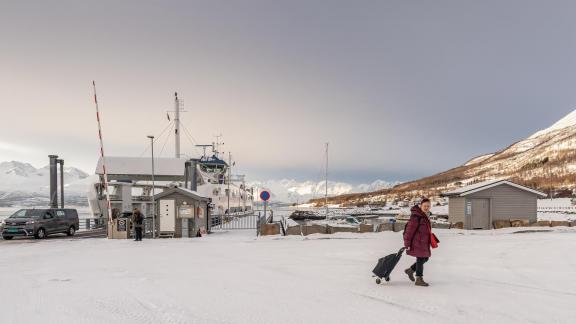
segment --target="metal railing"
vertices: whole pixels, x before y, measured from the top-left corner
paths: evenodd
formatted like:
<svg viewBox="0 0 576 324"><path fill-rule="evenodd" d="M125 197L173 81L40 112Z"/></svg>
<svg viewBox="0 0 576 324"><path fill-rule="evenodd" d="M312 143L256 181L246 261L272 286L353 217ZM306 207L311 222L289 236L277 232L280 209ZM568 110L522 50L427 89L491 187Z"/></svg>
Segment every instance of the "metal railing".
<svg viewBox="0 0 576 324"><path fill-rule="evenodd" d="M79 227L76 231L84 231L102 229L106 229L107 225L107 220L103 218L87 218L85 219L80 219L79 222Z"/></svg>
<svg viewBox="0 0 576 324"><path fill-rule="evenodd" d="M212 215L211 220L211 229L214 230L225 230L248 229L256 229L257 227L259 216L252 213L249 214L241 215Z"/></svg>

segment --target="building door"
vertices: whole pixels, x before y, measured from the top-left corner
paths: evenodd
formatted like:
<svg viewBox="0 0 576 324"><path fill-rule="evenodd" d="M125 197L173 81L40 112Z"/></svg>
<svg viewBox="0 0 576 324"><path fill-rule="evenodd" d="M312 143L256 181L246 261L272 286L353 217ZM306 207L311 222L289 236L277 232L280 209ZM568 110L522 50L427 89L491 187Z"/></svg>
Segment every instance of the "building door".
<svg viewBox="0 0 576 324"><path fill-rule="evenodd" d="M490 229L490 206L489 199L472 199L472 210L471 229Z"/></svg>
<svg viewBox="0 0 576 324"><path fill-rule="evenodd" d="M167 200L161 200L159 201L160 227L159 232L175 232L175 222L176 218L175 211L175 201L166 199Z"/></svg>

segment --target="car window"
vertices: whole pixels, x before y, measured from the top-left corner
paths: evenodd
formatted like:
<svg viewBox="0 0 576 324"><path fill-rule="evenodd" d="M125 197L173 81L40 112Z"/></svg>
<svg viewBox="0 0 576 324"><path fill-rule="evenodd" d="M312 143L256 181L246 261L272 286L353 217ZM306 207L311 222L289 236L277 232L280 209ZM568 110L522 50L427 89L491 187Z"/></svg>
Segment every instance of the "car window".
<svg viewBox="0 0 576 324"><path fill-rule="evenodd" d="M56 213L56 217L65 217L65 212L62 210L57 210Z"/></svg>
<svg viewBox="0 0 576 324"><path fill-rule="evenodd" d="M10 217L15 218L19 218L26 217L26 212L28 212L24 209L18 211L17 212L10 216Z"/></svg>
<svg viewBox="0 0 576 324"><path fill-rule="evenodd" d="M46 212L44 216L45 219L52 219L54 217L52 213L50 212Z"/></svg>
<svg viewBox="0 0 576 324"><path fill-rule="evenodd" d="M21 209L14 214L9 217L12 218L38 218L42 216L43 216L46 210L38 209Z"/></svg>
<svg viewBox="0 0 576 324"><path fill-rule="evenodd" d="M66 217L71 218L76 218L78 217L77 212L76 210L65 210L66 214Z"/></svg>

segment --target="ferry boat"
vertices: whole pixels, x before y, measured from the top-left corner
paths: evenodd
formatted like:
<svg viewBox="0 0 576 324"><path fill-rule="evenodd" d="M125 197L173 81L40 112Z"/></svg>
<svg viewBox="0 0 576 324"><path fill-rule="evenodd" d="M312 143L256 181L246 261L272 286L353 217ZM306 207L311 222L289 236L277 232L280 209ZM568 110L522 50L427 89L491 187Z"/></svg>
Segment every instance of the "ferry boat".
<svg viewBox="0 0 576 324"><path fill-rule="evenodd" d="M187 188L190 180L189 171L185 169L188 162L193 161L197 172L190 172L196 175L196 193L200 196L211 199L211 214L217 216L249 215L253 213L254 197L254 189L246 187L244 175L232 175L231 157L228 163L219 156L221 144L218 136L217 141L209 145L196 145L204 149L202 156L196 159L183 158L180 152L180 124L179 114L180 110L177 94L175 94L175 118L171 123L174 128L176 156L172 158L154 157L154 173L152 167L152 157L123 157L107 156L99 159L95 172L97 176L88 193L88 200L94 218L108 219L108 199L110 200L113 217L131 213L134 207L139 208L148 218L152 213L153 195L175 186ZM105 188L108 181L108 197ZM207 152L208 147L212 149Z"/></svg>

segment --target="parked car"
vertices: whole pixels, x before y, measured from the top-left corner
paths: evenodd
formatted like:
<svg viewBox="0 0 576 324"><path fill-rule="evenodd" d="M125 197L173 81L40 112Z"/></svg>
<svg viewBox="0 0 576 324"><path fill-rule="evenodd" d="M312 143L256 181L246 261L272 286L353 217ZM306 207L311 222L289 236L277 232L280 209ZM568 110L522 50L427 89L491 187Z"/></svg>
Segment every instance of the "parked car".
<svg viewBox="0 0 576 324"><path fill-rule="evenodd" d="M51 234L60 233L64 233L72 237L79 228L79 220L77 211L74 209L21 209L3 221L2 232L2 238L9 240L16 236L32 236L37 239L42 239Z"/></svg>

